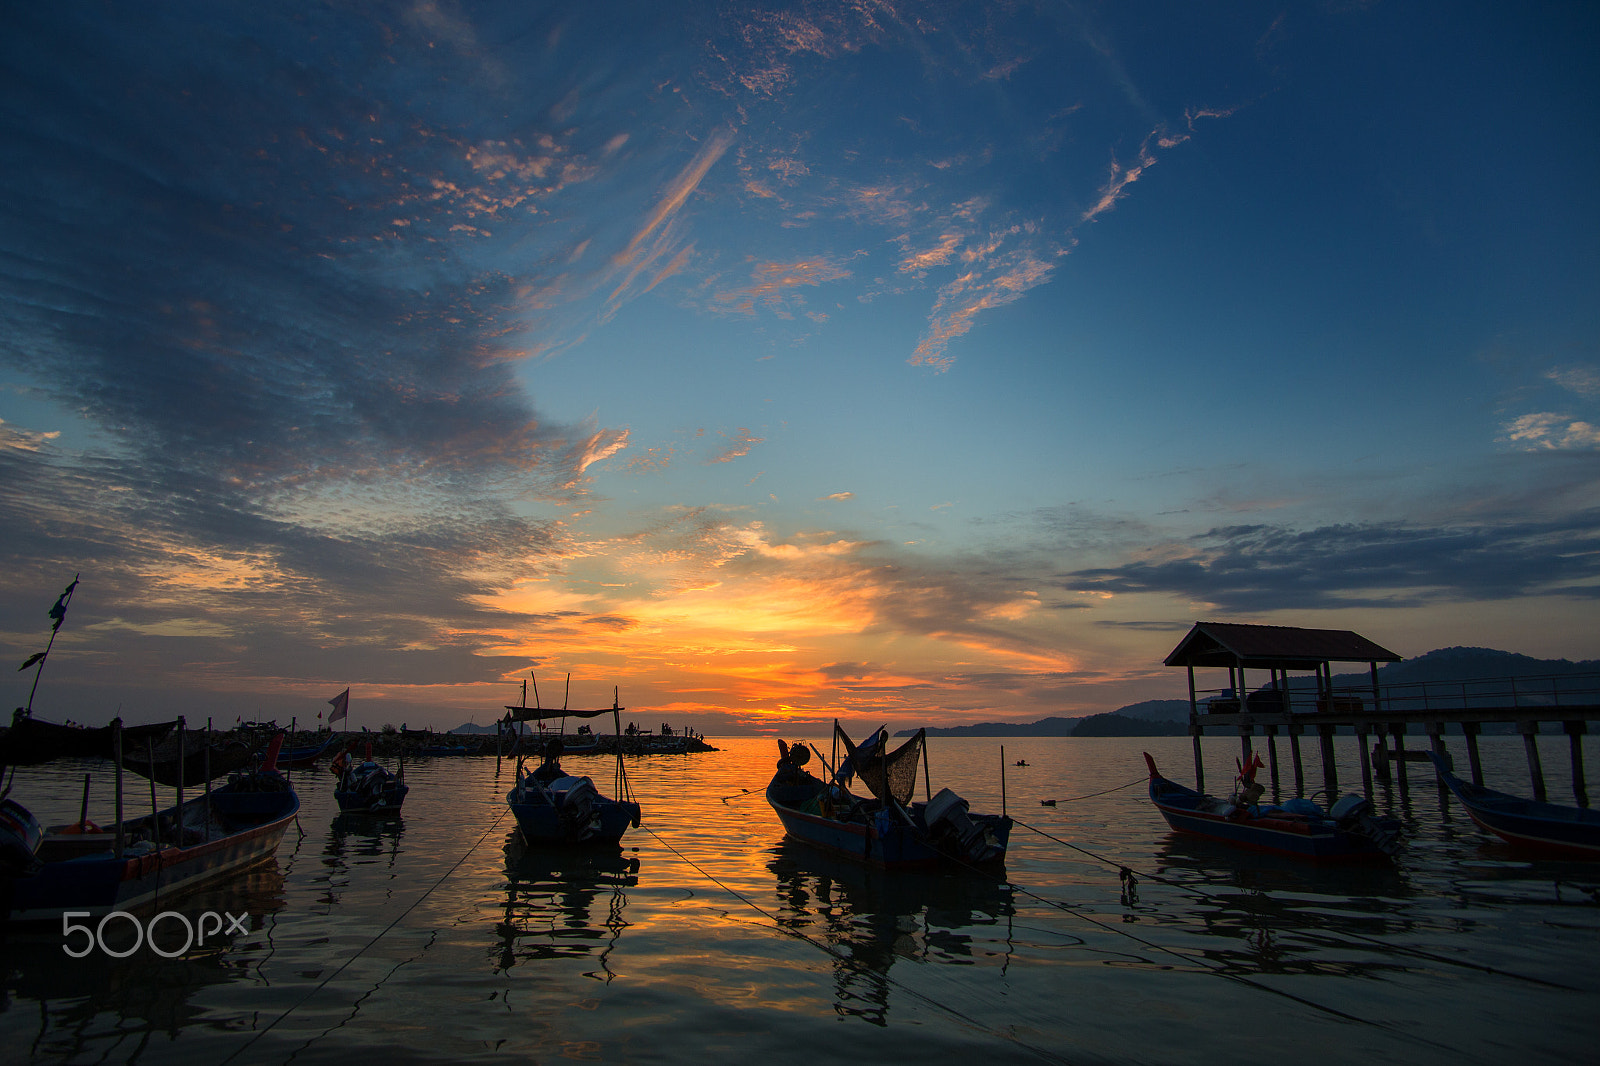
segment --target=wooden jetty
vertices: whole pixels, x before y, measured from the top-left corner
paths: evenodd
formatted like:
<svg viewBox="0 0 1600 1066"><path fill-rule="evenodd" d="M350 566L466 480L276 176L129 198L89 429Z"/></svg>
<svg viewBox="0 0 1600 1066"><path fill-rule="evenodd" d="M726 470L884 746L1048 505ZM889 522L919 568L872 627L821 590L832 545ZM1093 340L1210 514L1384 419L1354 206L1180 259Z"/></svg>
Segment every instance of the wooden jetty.
<svg viewBox="0 0 1600 1066"><path fill-rule="evenodd" d="M1257 735L1265 735L1272 789L1280 789L1277 737L1288 737L1296 795L1305 792L1301 736L1318 737L1323 783L1330 798L1339 791L1332 739L1340 727L1349 727L1358 738L1363 790L1371 797L1374 775L1387 782L1393 773L1405 790L1407 762L1426 760L1427 750L1408 751L1404 745L1412 726L1420 726L1432 750L1444 751L1442 736L1450 726L1464 734L1473 784L1483 785L1478 739L1485 723L1511 724L1523 739L1534 797L1543 802L1547 796L1537 738L1542 723L1559 723L1568 740L1574 794L1579 806L1589 806L1581 743L1589 722L1600 719L1600 674L1540 678L1514 677L1447 683L1379 684L1378 664L1402 661L1402 657L1351 631L1198 621L1163 662L1187 668L1197 789L1205 791L1201 741L1206 732L1237 733L1246 759ZM1371 683L1358 687L1334 686L1332 663L1367 663ZM1227 671L1226 687L1197 688L1196 668ZM1267 678L1252 692L1246 679L1246 671L1267 672Z"/></svg>

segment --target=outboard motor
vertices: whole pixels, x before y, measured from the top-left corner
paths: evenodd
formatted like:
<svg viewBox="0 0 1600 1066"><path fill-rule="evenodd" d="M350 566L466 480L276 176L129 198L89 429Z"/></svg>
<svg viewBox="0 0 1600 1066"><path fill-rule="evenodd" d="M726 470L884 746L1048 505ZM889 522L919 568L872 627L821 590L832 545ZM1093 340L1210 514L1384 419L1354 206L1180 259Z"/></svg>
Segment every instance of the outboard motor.
<svg viewBox="0 0 1600 1066"><path fill-rule="evenodd" d="M1383 854L1392 855L1398 850L1400 826L1396 819L1378 817L1371 803L1364 798L1354 794L1346 794L1330 807L1328 816L1339 828L1368 838Z"/></svg>
<svg viewBox="0 0 1600 1066"><path fill-rule="evenodd" d="M944 788L929 801L924 810L925 821L934 840L944 843L955 856L975 864L989 862L1003 855L1003 849L988 828L971 821L968 802L950 789Z"/></svg>
<svg viewBox="0 0 1600 1066"><path fill-rule="evenodd" d="M598 807L598 793L589 777L562 777L550 783L550 791L555 794L563 834L569 841L580 842L588 839L600 831L600 813Z"/></svg>
<svg viewBox="0 0 1600 1066"><path fill-rule="evenodd" d="M35 872L42 866L36 855L43 841L43 830L36 818L22 805L11 799L0 800L0 875L25 876Z"/></svg>

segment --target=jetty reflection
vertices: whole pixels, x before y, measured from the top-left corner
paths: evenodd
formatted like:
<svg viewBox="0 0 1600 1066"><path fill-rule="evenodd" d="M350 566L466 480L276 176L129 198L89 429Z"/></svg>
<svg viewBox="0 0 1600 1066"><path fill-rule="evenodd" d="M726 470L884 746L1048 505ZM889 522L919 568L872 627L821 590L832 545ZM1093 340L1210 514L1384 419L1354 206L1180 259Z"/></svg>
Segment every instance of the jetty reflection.
<svg viewBox="0 0 1600 1066"><path fill-rule="evenodd" d="M559 958L596 959L599 968L587 975L608 983L614 976L607 963L622 933L630 925L623 916L628 900L625 889L639 884L639 859L614 845L562 848L529 848L517 832L510 834L504 848L506 877L503 916L494 928L499 942L491 954L497 972L508 971L519 963Z"/></svg>
<svg viewBox="0 0 1600 1066"><path fill-rule="evenodd" d="M775 846L768 868L776 878L777 917L783 925L827 947L834 960L835 1012L887 1026L891 984L887 975L896 961L956 965L997 964L1003 968L1010 959L1014 901L1010 884L980 874L961 872L908 876L835 860L802 844L786 840Z"/></svg>

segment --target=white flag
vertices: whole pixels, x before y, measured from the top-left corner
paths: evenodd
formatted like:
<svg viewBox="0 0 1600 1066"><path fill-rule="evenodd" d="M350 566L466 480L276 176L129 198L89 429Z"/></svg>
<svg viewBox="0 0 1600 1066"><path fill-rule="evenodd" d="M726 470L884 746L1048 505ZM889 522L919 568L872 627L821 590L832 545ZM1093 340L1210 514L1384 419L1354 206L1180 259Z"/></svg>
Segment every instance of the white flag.
<svg viewBox="0 0 1600 1066"><path fill-rule="evenodd" d="M334 710L327 718L330 725L334 722L347 717L350 690L348 689L327 702L333 706Z"/></svg>

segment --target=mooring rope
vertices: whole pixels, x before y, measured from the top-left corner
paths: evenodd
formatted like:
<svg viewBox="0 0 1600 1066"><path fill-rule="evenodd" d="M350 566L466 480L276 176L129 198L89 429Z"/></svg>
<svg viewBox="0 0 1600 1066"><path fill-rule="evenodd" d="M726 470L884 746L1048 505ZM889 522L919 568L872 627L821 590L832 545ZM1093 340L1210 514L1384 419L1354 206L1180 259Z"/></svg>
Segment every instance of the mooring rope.
<svg viewBox="0 0 1600 1066"><path fill-rule="evenodd" d="M738 890L730 886L677 848L648 825L640 826L672 853L720 888L767 919L771 924L762 927L805 942L858 972L864 968L858 961L799 929L787 925L777 916ZM1010 1042L1051 1062L1066 1063L1070 1061L1054 1053L987 1025L980 1020L904 984L885 972L871 971L908 995L959 1020L977 1030Z"/></svg>
<svg viewBox="0 0 1600 1066"><path fill-rule="evenodd" d="M250 1048L254 1043L305 1004L392 930L451 876L477 849L510 811L507 805L472 846L443 874L387 925L301 998L252 1035L250 1039L219 1061L218 1066L225 1066Z"/></svg>
<svg viewBox="0 0 1600 1066"><path fill-rule="evenodd" d="M1331 935L1350 939L1394 953L1432 962L1477 971L1485 974L1510 978L1558 990L1580 992L1585 990L1566 984L1473 962L1436 954L1417 948L1390 943L1355 931L1329 929L1325 918L1308 912L1304 917L1317 920L1320 929ZM1136 873L1139 877L1177 889L1227 907L1237 906L1234 901L1189 884L1130 867L1055 836L1033 825L1014 819L1014 824L1125 873ZM1259 894L1270 899L1265 892Z"/></svg>

